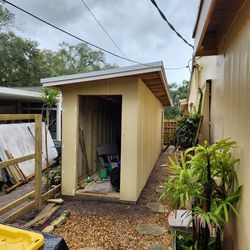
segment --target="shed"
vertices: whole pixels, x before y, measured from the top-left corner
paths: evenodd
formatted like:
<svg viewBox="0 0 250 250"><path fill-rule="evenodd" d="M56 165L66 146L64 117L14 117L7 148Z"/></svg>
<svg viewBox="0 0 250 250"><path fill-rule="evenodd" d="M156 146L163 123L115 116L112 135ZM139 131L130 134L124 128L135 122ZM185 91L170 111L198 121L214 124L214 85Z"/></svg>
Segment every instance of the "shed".
<svg viewBox="0 0 250 250"><path fill-rule="evenodd" d="M62 194L70 196L83 196L90 195L110 197L117 200L136 202L161 152L163 143L163 123L164 107L171 105L164 68L162 62L153 63L105 70L44 79L40 80L44 87L55 88L62 91L62 188ZM79 189L79 183L87 176L96 174L102 166L102 154L108 154L109 159L116 159L120 168L120 184L118 190L112 192L106 191L99 193L100 190L91 192Z"/></svg>

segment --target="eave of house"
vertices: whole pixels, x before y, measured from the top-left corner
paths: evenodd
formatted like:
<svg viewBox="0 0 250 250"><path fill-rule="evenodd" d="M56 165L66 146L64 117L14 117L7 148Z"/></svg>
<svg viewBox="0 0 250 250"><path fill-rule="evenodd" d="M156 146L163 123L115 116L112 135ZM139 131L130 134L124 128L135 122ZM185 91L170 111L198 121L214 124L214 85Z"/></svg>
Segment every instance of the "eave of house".
<svg viewBox="0 0 250 250"><path fill-rule="evenodd" d="M231 25L234 21L240 8L246 3L246 0L201 0L200 5L199 12L193 34L194 42L194 55L198 56L217 55L219 47L222 43L225 36L230 28Z"/></svg>
<svg viewBox="0 0 250 250"><path fill-rule="evenodd" d="M41 95L39 92L32 91L28 91L14 88L0 87L0 99L3 100L25 100L36 101L40 101L42 100Z"/></svg>
<svg viewBox="0 0 250 250"><path fill-rule="evenodd" d="M42 83L44 87L51 87L61 89L65 85L80 83L85 84L83 83L107 79L123 77L136 76L142 79L142 80L162 104L164 106L168 106L172 105L172 101L168 90L166 77L164 67L162 62L154 62L150 63L125 67L121 67L112 69L93 72L83 73L64 76L49 78L41 79L41 83Z"/></svg>

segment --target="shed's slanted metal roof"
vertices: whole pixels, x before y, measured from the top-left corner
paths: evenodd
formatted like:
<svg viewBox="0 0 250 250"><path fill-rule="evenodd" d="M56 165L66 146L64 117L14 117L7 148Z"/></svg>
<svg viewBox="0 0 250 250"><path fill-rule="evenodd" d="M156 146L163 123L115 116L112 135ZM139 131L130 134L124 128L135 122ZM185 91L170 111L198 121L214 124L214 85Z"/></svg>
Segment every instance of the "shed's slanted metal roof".
<svg viewBox="0 0 250 250"><path fill-rule="evenodd" d="M172 103L168 90L166 77L164 67L162 62L154 62L145 64L123 67L99 71L84 73L70 75L57 77L47 78L41 79L41 83L42 83L44 87L56 87L61 88L61 86L71 84L88 82L107 79L113 78L133 76L137 76L141 78L148 87L164 106L170 106Z"/></svg>

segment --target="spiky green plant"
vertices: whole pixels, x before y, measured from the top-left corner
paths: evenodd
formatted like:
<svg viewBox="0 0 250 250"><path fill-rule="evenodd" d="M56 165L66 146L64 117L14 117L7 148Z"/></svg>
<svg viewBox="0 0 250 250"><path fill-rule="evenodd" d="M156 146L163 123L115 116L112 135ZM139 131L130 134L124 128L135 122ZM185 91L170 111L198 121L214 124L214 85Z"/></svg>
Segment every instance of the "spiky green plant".
<svg viewBox="0 0 250 250"><path fill-rule="evenodd" d="M48 150L48 144L47 140L48 132L50 124L50 116L51 108L58 102L59 92L59 91L52 89L44 88L41 93L41 96L44 103L42 113L43 115L43 111L44 109L46 113L45 118L45 147L46 163L47 167L45 172L46 180L46 189L50 188L49 187L49 172L48 167L49 169Z"/></svg>
<svg viewBox="0 0 250 250"><path fill-rule="evenodd" d="M216 241L215 245L220 246L221 242L221 234L224 224L229 221L229 215L230 211L239 216L236 205L240 198L242 191L242 185L236 188L237 178L235 170L236 164L239 160L234 158L231 152L236 143L230 139L223 139L211 145L209 145L206 141L204 145L200 145L187 149L184 153L182 152L179 160L170 159L170 163L168 167L172 175L165 181L164 185L165 191L160 199L169 197L175 210L181 208L185 207L186 202L191 202L192 206L193 226L193 249L197 245L197 249L208 250L212 239Z"/></svg>

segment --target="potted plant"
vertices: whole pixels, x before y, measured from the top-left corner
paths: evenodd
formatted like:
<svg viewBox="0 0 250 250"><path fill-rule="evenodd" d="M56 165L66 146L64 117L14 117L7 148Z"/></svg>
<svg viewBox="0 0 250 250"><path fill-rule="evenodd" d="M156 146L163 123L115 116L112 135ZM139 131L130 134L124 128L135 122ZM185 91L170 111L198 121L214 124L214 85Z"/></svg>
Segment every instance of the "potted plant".
<svg viewBox="0 0 250 250"><path fill-rule="evenodd" d="M230 211L239 216L236 205L240 198L242 190L242 186L237 186L237 177L234 168L236 164L239 160L234 158L231 152L236 143L230 139L223 139L218 142L211 145L207 143L190 148L181 153L180 159L170 159L169 169L171 174L164 183L164 192L160 199L164 199L169 198L174 210L186 208L186 204L190 204L191 221L192 229L192 240L190 245L190 236L181 233L177 233L177 241L178 249L200 249L204 250L213 249L222 249L222 235L224 226L229 220L229 213ZM189 245L179 244L181 242L188 242Z"/></svg>

